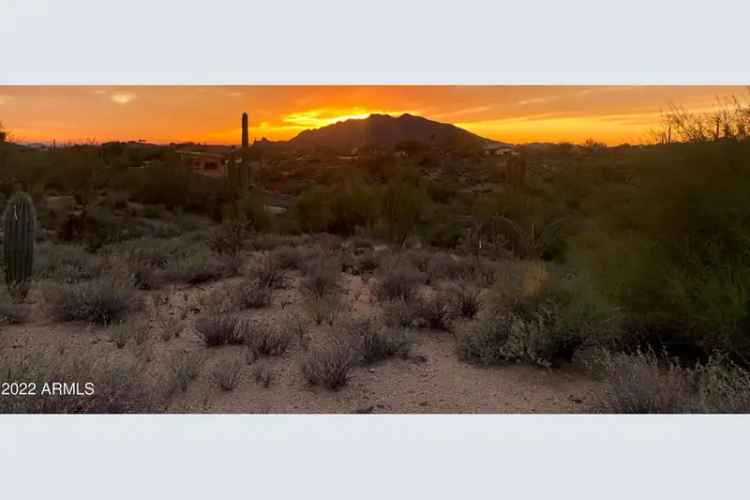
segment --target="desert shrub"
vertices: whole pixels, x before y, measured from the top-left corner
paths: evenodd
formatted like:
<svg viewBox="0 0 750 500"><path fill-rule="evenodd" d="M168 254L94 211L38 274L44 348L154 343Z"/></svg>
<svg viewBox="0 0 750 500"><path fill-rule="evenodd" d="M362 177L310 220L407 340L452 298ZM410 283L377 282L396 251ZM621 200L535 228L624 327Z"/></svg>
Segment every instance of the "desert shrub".
<svg viewBox="0 0 750 500"><path fill-rule="evenodd" d="M142 238L135 240L130 240L107 248L108 253L123 258L128 265L134 277L137 288L145 290L154 290L160 287L163 280L162 271L172 262L183 258L190 253L186 246L186 242L180 238L159 239L153 238Z"/></svg>
<svg viewBox="0 0 750 500"><path fill-rule="evenodd" d="M109 275L94 280L66 285L50 282L45 283L42 288L43 297L52 317L60 321L89 321L97 324L106 325L123 319L132 311L142 306L136 295L132 277L125 275Z"/></svg>
<svg viewBox="0 0 750 500"><path fill-rule="evenodd" d="M750 186L747 160L750 156L750 142L720 141L712 144L683 144L654 148L643 157L634 175L638 185L599 190L591 203L598 208L590 229L576 236L570 252L577 265L589 273L598 291L623 308L633 331L645 332L654 339L665 340L681 337L705 353L717 349L730 351L735 355L745 357L750 353L750 306L750 260L747 256L750 214L750 204L746 195Z"/></svg>
<svg viewBox="0 0 750 500"><path fill-rule="evenodd" d="M453 281L465 278L470 274L471 268L467 262L447 254L438 253L432 256L427 263L426 276L426 280L427 284L435 284L442 280L449 280Z"/></svg>
<svg viewBox="0 0 750 500"><path fill-rule="evenodd" d="M312 348L306 353L302 362L302 373L309 384L323 387L330 390L338 390L349 382L350 372L356 359L356 350L348 340L335 339L325 345Z"/></svg>
<svg viewBox="0 0 750 500"><path fill-rule="evenodd" d="M358 227L364 227L376 220L378 208L377 192L360 179L350 179L341 184L333 186L316 186L304 192L298 199L292 213L302 230L308 232L327 232L347 236L353 235Z"/></svg>
<svg viewBox="0 0 750 500"><path fill-rule="evenodd" d="M701 412L710 413L750 413L750 372L731 361L725 354L712 354L706 364L697 366L696 373L699 381L698 398L698 404Z"/></svg>
<svg viewBox="0 0 750 500"><path fill-rule="evenodd" d="M271 356L279 356L286 352L293 338L293 332L286 329L275 329L264 323L254 322L245 329L244 342L256 357Z"/></svg>
<svg viewBox="0 0 750 500"><path fill-rule="evenodd" d="M417 297L415 304L417 318L423 322L429 329L435 330L446 331L450 330L453 315L450 298L447 294L441 291L436 291L428 296L422 295Z"/></svg>
<svg viewBox="0 0 750 500"><path fill-rule="evenodd" d="M215 365L211 373L213 379L222 390L228 392L235 389L240 379L242 370L244 364L241 359L234 357L230 359L223 360Z"/></svg>
<svg viewBox="0 0 750 500"><path fill-rule="evenodd" d="M243 196L230 207L231 209L228 215L231 220L236 220L244 223L246 227L250 228L255 231L263 231L269 229L272 224L272 220L261 199L256 195L248 193Z"/></svg>
<svg viewBox="0 0 750 500"><path fill-rule="evenodd" d="M296 242L293 240L290 241L290 237L272 233L259 233L254 236L250 242L253 249L261 251L270 251L280 247L297 248L293 246Z"/></svg>
<svg viewBox="0 0 750 500"><path fill-rule="evenodd" d="M341 290L339 282L339 276L340 264L334 259L319 258L307 266L306 274L302 281L301 285L303 291L308 297L319 300L332 295L338 294Z"/></svg>
<svg viewBox="0 0 750 500"><path fill-rule="evenodd" d="M252 373L253 378L256 384L262 385L265 389L269 387L273 378L273 371L267 363L260 361L253 366Z"/></svg>
<svg viewBox="0 0 750 500"><path fill-rule="evenodd" d="M378 275L375 290L376 297L382 302L398 300L402 300L408 303L414 298L419 284L424 281L423 275L413 267L403 263L398 263L392 266L386 266Z"/></svg>
<svg viewBox="0 0 750 500"><path fill-rule="evenodd" d="M246 241L250 234L250 230L246 224L239 222L224 223L210 233L207 242L209 248L214 252L220 255L224 255L235 256L241 253L245 247Z"/></svg>
<svg viewBox="0 0 750 500"><path fill-rule="evenodd" d="M36 384L36 395L16 396L6 396L0 399L0 412L5 413L139 413L153 412L163 408L162 379L154 380L147 378L141 364L121 357L107 357L79 354L60 355L41 351L23 355L4 356L0 358L0 371L11 381L22 381ZM55 380L66 384L68 389L75 382L80 382L79 389L85 395L55 395L43 392L46 383L51 390ZM90 382L92 386L87 386L83 381Z"/></svg>
<svg viewBox="0 0 750 500"><path fill-rule="evenodd" d="M281 328L289 332L292 337L297 339L301 347L304 351L308 350L311 340L308 330L309 330L309 323L302 316L295 314L290 314L281 322Z"/></svg>
<svg viewBox="0 0 750 500"><path fill-rule="evenodd" d="M659 357L651 350L637 352L631 355L623 353L612 353L603 349L595 362L603 373L605 386L603 396L599 406L600 411L615 413L679 413L696 411L695 386L691 371L680 367L674 360Z"/></svg>
<svg viewBox="0 0 750 500"><path fill-rule="evenodd" d="M638 348L631 353L610 351L606 349L598 349L587 366L604 381L604 389L597 406L598 411L613 413L747 413L750 409L750 372L733 363L725 354L713 353L705 363L698 363L693 367L680 366L675 358L669 357L666 353L658 354L651 348L643 349Z"/></svg>
<svg viewBox="0 0 750 500"><path fill-rule="evenodd" d="M297 247L289 246L285 245L275 249L271 254L271 258L281 270L298 270L302 268L304 256L303 252Z"/></svg>
<svg viewBox="0 0 750 500"><path fill-rule="evenodd" d="M241 309L255 309L267 307L272 303L272 289L265 285L258 279L245 278L234 290L235 298L233 299Z"/></svg>
<svg viewBox="0 0 750 500"><path fill-rule="evenodd" d="M199 336L208 347L220 346L230 344L242 344L245 339L245 330L247 326L243 320L236 315L226 314L210 314L195 320L195 329Z"/></svg>
<svg viewBox="0 0 750 500"><path fill-rule="evenodd" d="M491 287L496 281L498 274L495 263L486 259L474 257L466 261L466 273L464 277L466 280L470 280L483 287Z"/></svg>
<svg viewBox="0 0 750 500"><path fill-rule="evenodd" d="M358 256L356 260L356 267L358 274L371 273L378 269L380 267L381 261L380 255L377 251L370 250Z"/></svg>
<svg viewBox="0 0 750 500"><path fill-rule="evenodd" d="M211 252L206 249L199 248L194 251L181 257L170 261L166 266L163 272L164 279L169 282L179 282L194 285L200 284L220 279L228 275L227 263Z"/></svg>
<svg viewBox="0 0 750 500"><path fill-rule="evenodd" d="M272 289L283 289L286 283L286 278L284 273L284 269L280 262L273 258L272 256L264 255L248 270L247 276L252 280L256 281L260 286Z"/></svg>
<svg viewBox="0 0 750 500"><path fill-rule="evenodd" d="M427 274L432 254L426 250L420 249L411 249L402 254L403 258L421 273Z"/></svg>
<svg viewBox="0 0 750 500"><path fill-rule="evenodd" d="M511 249L516 256L523 259L538 259L550 257L556 253L561 245L561 233L564 221L563 219L557 219L539 222L521 222L508 217L501 217L500 219L505 227L504 233Z"/></svg>
<svg viewBox="0 0 750 500"><path fill-rule="evenodd" d="M340 296L337 294L320 297L315 295L311 295L305 298L304 305L314 322L319 326L325 322L332 326L340 306Z"/></svg>
<svg viewBox="0 0 750 500"><path fill-rule="evenodd" d="M197 379L206 360L204 354L196 351L188 353L178 353L173 356L169 363L169 368L174 378L173 384L183 392L185 392L191 382Z"/></svg>
<svg viewBox="0 0 750 500"><path fill-rule="evenodd" d="M475 317L479 310L481 305L480 296L481 290L464 281L462 281L457 284L450 286L447 290L453 310L459 315L465 318L471 319Z"/></svg>
<svg viewBox="0 0 750 500"><path fill-rule="evenodd" d="M353 339L353 344L359 352L359 360L362 364L367 365L395 356L407 357L410 351L412 343L403 330L399 329L386 329L377 321L371 318L352 319L344 328L345 332Z"/></svg>
<svg viewBox="0 0 750 500"><path fill-rule="evenodd" d="M407 328L412 326L418 318L418 309L412 304L408 303L402 299L396 299L382 304L383 316L386 326L397 328Z"/></svg>
<svg viewBox="0 0 750 500"><path fill-rule="evenodd" d="M392 179L385 188L380 201L380 222L383 228L384 235L391 241L403 246L407 239L417 231L420 226L424 226L428 220L428 213L431 207L431 202L424 188L416 183L406 179Z"/></svg>
<svg viewBox="0 0 750 500"><path fill-rule="evenodd" d="M587 345L615 345L621 341L618 311L591 291L584 280L563 279L559 272L548 270L544 264L536 263L523 266L519 273L507 275L499 281L488 298L487 308L470 329L472 333L463 336L458 345L468 349L465 359L484 359L485 365L491 358L498 362L513 360L522 361L545 365L564 359L570 360L578 349ZM468 354L472 349L472 338L487 349L485 355ZM485 345L493 339L500 344L493 347Z"/></svg>
<svg viewBox="0 0 750 500"><path fill-rule="evenodd" d="M74 245L63 245L48 243L39 244L34 264L34 270L35 278L41 280L50 280L62 283L75 283L96 278L105 268L105 264L102 258L97 255L88 253L83 247Z"/></svg>

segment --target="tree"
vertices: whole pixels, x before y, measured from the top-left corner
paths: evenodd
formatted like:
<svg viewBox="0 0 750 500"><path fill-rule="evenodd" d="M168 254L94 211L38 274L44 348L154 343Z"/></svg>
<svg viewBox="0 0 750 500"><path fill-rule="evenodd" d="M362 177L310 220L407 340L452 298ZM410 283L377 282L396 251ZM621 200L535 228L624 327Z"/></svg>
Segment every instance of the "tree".
<svg viewBox="0 0 750 500"><path fill-rule="evenodd" d="M2 143L6 141L8 135L7 131L5 131L3 127L2 122L0 122L0 143Z"/></svg>

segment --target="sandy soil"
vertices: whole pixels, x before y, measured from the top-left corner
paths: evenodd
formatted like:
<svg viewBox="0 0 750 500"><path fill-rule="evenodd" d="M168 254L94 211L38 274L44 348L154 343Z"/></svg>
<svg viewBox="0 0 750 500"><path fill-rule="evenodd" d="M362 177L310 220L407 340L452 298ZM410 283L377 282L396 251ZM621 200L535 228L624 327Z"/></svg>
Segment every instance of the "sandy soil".
<svg viewBox="0 0 750 500"><path fill-rule="evenodd" d="M551 370L517 365L503 367L483 368L467 364L457 359L452 334L419 329L410 331L415 341L412 359L391 359L372 366L355 368L348 385L335 392L307 385L299 368L303 350L296 340L284 355L264 359L274 374L270 387L266 388L252 380L252 365L244 365L240 382L232 392L222 391L211 376L212 368L232 356L244 358L245 346L206 348L193 329L194 320L202 312L201 298L227 283L221 282L201 287L174 287L156 292L143 292L147 308L127 321L146 321L156 315L184 324L184 329L179 338L163 341L155 330L150 333L148 368L154 377L163 376L167 360L178 353L200 350L206 353L207 360L199 376L184 393L177 391L168 408L168 412L257 413L538 413L583 412L590 410L597 387L596 383L571 367ZM131 346L117 350L107 329L78 323L54 323L49 320L37 298L30 321L24 324L3 327L0 337L0 351L13 350L14 354L28 350L43 349L64 355L69 352L84 351L105 356L133 355ZM245 313L259 320L279 324L287 318L305 314L298 288L299 275L292 275L287 289L275 291L272 307ZM377 309L369 284L360 278L342 274L347 294L341 316L369 314ZM330 328L313 326L309 332L313 341L322 342L335 331Z"/></svg>

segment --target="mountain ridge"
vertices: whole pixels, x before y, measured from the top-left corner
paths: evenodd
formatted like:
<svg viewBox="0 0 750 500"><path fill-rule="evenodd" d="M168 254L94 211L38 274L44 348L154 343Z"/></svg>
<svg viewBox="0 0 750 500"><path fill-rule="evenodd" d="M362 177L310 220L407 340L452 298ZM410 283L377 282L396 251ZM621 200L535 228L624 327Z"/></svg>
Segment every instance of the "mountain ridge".
<svg viewBox="0 0 750 500"><path fill-rule="evenodd" d="M394 147L401 143L414 142L445 148L488 145L492 144L503 145L507 143L486 138L470 132L452 124L434 121L420 116L405 113L397 117L385 114L371 114L366 118L350 119L315 129L305 130L286 142L295 148L304 149L326 148L341 151L345 151L368 146Z"/></svg>

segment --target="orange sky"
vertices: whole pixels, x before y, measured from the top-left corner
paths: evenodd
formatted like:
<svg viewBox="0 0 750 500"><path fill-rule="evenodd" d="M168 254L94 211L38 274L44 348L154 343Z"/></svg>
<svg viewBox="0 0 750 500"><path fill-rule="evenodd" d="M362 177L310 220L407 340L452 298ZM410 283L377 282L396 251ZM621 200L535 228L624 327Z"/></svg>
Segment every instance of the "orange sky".
<svg viewBox="0 0 750 500"><path fill-rule="evenodd" d="M696 111L716 108L718 100L736 96L746 100L747 87L702 86L271 86L0 86L0 121L15 141L101 142L111 140L145 140L151 142L172 142L191 141L208 143L235 144L240 141L240 114L246 110L249 115L251 140L265 137L272 140L287 139L308 128L317 128L348 117L364 117L371 113L399 114L408 112L439 121L452 123L488 138L515 143L542 141L579 143L589 138L610 144L642 142L648 140L662 110L674 103Z"/></svg>

